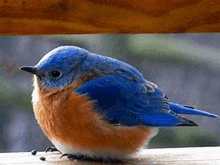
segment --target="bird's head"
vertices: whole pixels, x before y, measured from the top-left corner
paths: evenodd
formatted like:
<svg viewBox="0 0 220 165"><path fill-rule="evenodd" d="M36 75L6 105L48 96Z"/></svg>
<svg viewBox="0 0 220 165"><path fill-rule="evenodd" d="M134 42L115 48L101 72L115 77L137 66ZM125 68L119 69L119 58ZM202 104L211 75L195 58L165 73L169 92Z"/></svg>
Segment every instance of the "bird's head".
<svg viewBox="0 0 220 165"><path fill-rule="evenodd" d="M51 51L44 56L35 66L24 66L20 68L20 69L31 73L35 75L39 81L38 82L45 88L61 88L65 87L73 81L76 76L80 73L78 73L78 69L80 65L86 58L89 52L84 49L78 47L72 46L62 46L57 48L56 48Z"/></svg>

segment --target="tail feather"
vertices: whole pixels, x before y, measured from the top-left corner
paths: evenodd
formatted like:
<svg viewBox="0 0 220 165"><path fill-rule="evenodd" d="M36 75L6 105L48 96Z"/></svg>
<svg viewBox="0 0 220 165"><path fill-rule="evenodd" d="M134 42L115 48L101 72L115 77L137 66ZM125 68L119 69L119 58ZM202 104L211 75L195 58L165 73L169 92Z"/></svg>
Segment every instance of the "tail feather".
<svg viewBox="0 0 220 165"><path fill-rule="evenodd" d="M183 114L198 115L210 117L219 118L220 120L220 116L207 112L200 110L194 108L189 106L183 106L179 104L173 103L169 103L169 108L173 111L178 114Z"/></svg>
<svg viewBox="0 0 220 165"><path fill-rule="evenodd" d="M175 126L198 126L195 122L191 121L184 118L183 119L186 119L180 123L177 125Z"/></svg>

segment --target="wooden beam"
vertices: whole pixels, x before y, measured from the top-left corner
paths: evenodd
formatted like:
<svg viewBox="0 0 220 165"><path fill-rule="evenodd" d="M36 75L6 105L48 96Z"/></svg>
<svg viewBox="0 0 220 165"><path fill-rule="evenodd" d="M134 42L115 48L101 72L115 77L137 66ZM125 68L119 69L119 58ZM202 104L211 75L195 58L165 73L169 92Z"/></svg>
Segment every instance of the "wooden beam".
<svg viewBox="0 0 220 165"><path fill-rule="evenodd" d="M166 33L179 32L220 32L220 0L38 0L40 1L32 0L0 0L0 35L17 35L62 34L74 34L97 33Z"/></svg>
<svg viewBox="0 0 220 165"><path fill-rule="evenodd" d="M126 165L133 164L165 164L169 165L186 164L198 164L203 165L201 164L207 165L220 164L220 159L219 155L220 151L220 147L199 147L195 148L176 148L168 149L146 149L142 151L136 155L132 158L123 161L118 164L128 164ZM0 163L5 165L10 164L20 164L24 165L29 164L42 164L47 165L51 164L56 165L61 164L66 165L75 164L79 165L84 164L90 165L99 164L105 164L106 163L82 160L70 160L64 156L61 160L60 158L61 154L57 152L51 153L39 152L34 156L27 152L20 153L0 153ZM40 159L43 156L45 160ZM106 164L110 163L108 162Z"/></svg>

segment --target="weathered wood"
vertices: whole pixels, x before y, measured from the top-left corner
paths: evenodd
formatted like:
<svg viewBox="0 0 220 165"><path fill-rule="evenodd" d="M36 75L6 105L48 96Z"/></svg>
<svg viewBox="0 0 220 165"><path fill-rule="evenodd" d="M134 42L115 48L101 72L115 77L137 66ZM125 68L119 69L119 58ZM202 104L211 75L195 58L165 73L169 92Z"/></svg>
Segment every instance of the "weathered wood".
<svg viewBox="0 0 220 165"><path fill-rule="evenodd" d="M181 32L220 32L220 0L138 0L38 0L40 1L32 0L0 0L0 34L8 34L12 35L17 34L52 34L103 33L154 33L158 32L162 33Z"/></svg>
<svg viewBox="0 0 220 165"><path fill-rule="evenodd" d="M206 165L220 164L220 147L199 147L197 148L184 148L162 149L147 149L142 151L136 155L132 158L116 164L124 164L122 163L129 164L152 164L175 165L185 164ZM34 156L30 153L27 152L23 153L0 153L0 164L6 164L4 165L15 164L23 164L21 165L30 164L41 164L49 165L51 164L56 165L61 164L65 165L76 164L80 165L81 164L103 164L102 162L96 162L81 160L70 160L64 156L61 160L60 157L60 153L56 152L52 153L39 152ZM40 157L44 157L47 159L44 161L40 160ZM110 163L105 163L106 165Z"/></svg>

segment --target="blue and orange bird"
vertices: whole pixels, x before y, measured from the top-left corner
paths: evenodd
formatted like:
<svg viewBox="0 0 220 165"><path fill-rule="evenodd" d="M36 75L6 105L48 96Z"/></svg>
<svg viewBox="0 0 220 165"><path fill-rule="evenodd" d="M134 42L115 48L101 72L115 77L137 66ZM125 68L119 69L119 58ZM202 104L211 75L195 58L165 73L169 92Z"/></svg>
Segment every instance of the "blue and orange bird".
<svg viewBox="0 0 220 165"><path fill-rule="evenodd" d="M58 150L65 155L79 156L84 156L89 158L106 160L111 159L124 159L135 153L145 145L158 131L158 127L183 126L198 126L195 123L180 116L179 114L201 115L215 118L219 118L219 116L187 106L183 106L169 101L161 91L154 83L147 81L139 71L128 64L115 59L95 54L81 48L73 46L62 46L51 51L47 54L34 66L26 66L19 68L34 75L32 99L34 114L41 128L45 134Z"/></svg>

